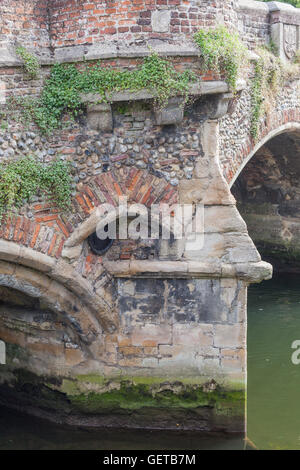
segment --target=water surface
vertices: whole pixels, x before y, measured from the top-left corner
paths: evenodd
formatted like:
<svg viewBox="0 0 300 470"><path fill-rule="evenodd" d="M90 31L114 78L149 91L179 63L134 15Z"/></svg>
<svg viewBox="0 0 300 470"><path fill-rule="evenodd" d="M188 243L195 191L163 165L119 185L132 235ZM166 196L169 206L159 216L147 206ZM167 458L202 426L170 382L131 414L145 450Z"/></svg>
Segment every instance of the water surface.
<svg viewBox="0 0 300 470"><path fill-rule="evenodd" d="M294 350L290 347L295 340L300 340L300 276L284 275L250 288L248 300L248 437L261 449L300 449L300 366L293 365L291 357Z"/></svg>

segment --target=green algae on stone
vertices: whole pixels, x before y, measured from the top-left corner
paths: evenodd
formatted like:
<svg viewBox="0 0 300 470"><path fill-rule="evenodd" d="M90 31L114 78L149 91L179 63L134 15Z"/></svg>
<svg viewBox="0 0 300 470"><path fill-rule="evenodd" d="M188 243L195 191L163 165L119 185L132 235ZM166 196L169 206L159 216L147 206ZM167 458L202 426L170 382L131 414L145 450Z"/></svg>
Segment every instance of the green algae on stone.
<svg viewBox="0 0 300 470"><path fill-rule="evenodd" d="M209 392L204 392L201 386L189 385L185 385L181 384L181 389L178 393L173 390L179 387L179 383L165 385L162 388L144 384L135 385L127 382L121 382L120 389L116 389L101 393L92 392L70 395L68 397L75 409L85 413L100 413L106 410L138 410L142 408L189 409L194 409L200 407L207 407L216 408L220 413L223 407L226 412L230 409L236 414L240 414L244 407L245 399L244 391L235 390L229 392L218 387L216 390Z"/></svg>

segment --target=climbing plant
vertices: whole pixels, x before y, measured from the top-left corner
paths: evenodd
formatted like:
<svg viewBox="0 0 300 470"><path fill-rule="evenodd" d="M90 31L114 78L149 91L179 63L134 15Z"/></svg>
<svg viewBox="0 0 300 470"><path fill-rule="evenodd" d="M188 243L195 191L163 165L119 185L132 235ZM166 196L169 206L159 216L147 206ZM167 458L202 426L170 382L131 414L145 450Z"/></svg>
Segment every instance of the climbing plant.
<svg viewBox="0 0 300 470"><path fill-rule="evenodd" d="M300 1L298 0L278 0L279 2L286 3L290 4L296 7L300 8ZM260 1L266 2L270 2L270 0L262 0Z"/></svg>
<svg viewBox="0 0 300 470"><path fill-rule="evenodd" d="M161 108L168 100L170 96L178 94L184 95L188 100L189 83L195 79L194 74L188 70L181 72L176 71L168 60L160 57L155 52L144 59L142 65L132 70L118 70L101 66L101 62L92 67L87 65L80 68L72 64L57 64L52 67L50 76L46 82L39 99L18 100L17 102L22 108L27 118L31 118L45 134L60 126L62 114L67 111L74 118L82 109L81 93L99 93L99 102L109 101L109 96L112 92L123 90L137 91L144 88L151 90L154 94L156 105Z"/></svg>
<svg viewBox="0 0 300 470"><path fill-rule="evenodd" d="M136 91L146 88L153 93L156 107L162 108L171 96L179 94L185 97L184 104L189 98L189 84L197 78L191 70L177 71L169 60L159 57L157 53L152 53L144 59L141 65L133 69L121 70L103 66L101 61L95 65L55 64L51 69L49 78L45 82L40 97L36 98L12 97L7 107L9 112L17 108L22 110L22 122L34 121L45 135L62 126L62 115L67 112L71 118L75 118L83 109L82 94L89 93L99 94L99 102L109 101L112 93L123 90ZM242 43L237 32L231 32L224 26L220 26L214 29L206 30L201 29L194 36L195 42L199 48L203 68L207 70L214 70L225 76L227 82L232 90L236 90L238 76L241 68L246 68L249 63L246 46ZM277 52L274 44L258 48L254 68L254 75L251 81L251 134L255 140L258 135L260 118L270 109L281 84L285 78L292 78L296 67L299 74L299 65L283 66L281 60L276 56ZM32 78L37 76L39 68L37 58L28 53L25 48L20 47L16 50L24 62L24 66L27 72ZM2 116L1 121L5 124L6 116ZM299 63L299 54L294 61Z"/></svg>
<svg viewBox="0 0 300 470"><path fill-rule="evenodd" d="M215 29L207 30L200 29L194 36L194 41L199 48L203 64L206 70L213 70L225 75L226 80L232 89L236 89L237 80L240 67L247 54L247 49L240 40L237 32L229 31L225 26L221 26Z"/></svg>
<svg viewBox="0 0 300 470"><path fill-rule="evenodd" d="M281 59L274 54L274 48L272 44L270 46L260 47L257 51L258 58L255 62L254 71L254 76L251 82L251 105L252 109L251 114L251 134L254 139L257 138L259 131L259 123L261 118L265 113L269 112L274 104L276 96L280 88L283 83L286 72Z"/></svg>
<svg viewBox="0 0 300 470"><path fill-rule="evenodd" d="M18 56L22 59L24 64L24 68L28 75L31 79L35 79L39 77L40 67L39 62L36 56L33 54L27 51L27 49L22 46L20 46L16 48L16 52Z"/></svg>
<svg viewBox="0 0 300 470"><path fill-rule="evenodd" d="M19 158L18 160L0 164L0 221L5 213L10 213L13 208L21 207L26 202L30 202L32 197L41 193L46 194L60 209L65 210L70 207L71 195L71 176L68 162L56 160L46 165L42 164L33 156Z"/></svg>

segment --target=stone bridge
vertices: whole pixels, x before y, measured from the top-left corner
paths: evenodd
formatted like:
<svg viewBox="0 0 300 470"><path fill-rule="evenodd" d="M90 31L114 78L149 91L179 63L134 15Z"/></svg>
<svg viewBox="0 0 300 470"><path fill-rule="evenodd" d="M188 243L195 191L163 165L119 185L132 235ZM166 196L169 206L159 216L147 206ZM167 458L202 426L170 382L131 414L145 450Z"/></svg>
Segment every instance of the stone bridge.
<svg viewBox="0 0 300 470"><path fill-rule="evenodd" d="M65 214L39 195L2 219L0 230L0 339L6 343L6 365L0 365L0 402L55 421L90 426L113 426L243 431L245 426L247 286L272 277L272 266L266 261L276 259L283 270L282 259L293 270L288 254L292 245L297 256L299 224L299 172L298 153L300 122L299 80L297 74L290 74L281 85L270 108L260 117L258 134L254 139L251 133L252 98L251 91L258 46L274 42L283 63L288 68L299 46L300 10L278 2L263 3L250 0L134 0L130 1L54 0L3 0L0 5L0 100L3 112L8 110L11 96L32 97L39 95L53 63L94 63L101 58L103 66L125 69L136 67L151 49L168 58L178 70L195 70L200 79L190 87L191 103L183 110L181 96L170 98L164 109L155 109L152 91L116 91L109 96L108 103L99 104L99 95L87 94L82 97L85 107L84 115L45 137L35 125L15 119L13 113L1 121L0 158L2 162L33 154L46 163L57 157L72 162L73 187L72 208ZM192 247L188 240L116 239L105 253L99 254L91 240L98 223L98 207L105 202L117 207L120 196L127 196L129 203L140 203L149 208L154 204L201 204L204 208L204 246ZM238 31L251 59L248 69L239 79L236 92L232 92L221 73L201 70L201 60L192 36L201 28L215 28L221 24ZM39 78L29 79L16 52L17 45L24 46L39 58L41 69ZM236 198L249 229L236 207Z"/></svg>

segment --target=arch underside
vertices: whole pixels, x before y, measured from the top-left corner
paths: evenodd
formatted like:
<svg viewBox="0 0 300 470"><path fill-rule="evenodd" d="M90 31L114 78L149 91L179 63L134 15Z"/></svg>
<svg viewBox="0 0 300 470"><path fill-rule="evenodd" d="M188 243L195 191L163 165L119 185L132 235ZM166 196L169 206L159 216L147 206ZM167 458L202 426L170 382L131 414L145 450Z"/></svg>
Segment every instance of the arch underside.
<svg viewBox="0 0 300 470"><path fill-rule="evenodd" d="M269 132L258 142L253 146L249 152L242 156L242 161L239 165L230 179L229 184L231 188L239 176L248 163L252 158L259 150L261 148L268 142L275 137L285 133L291 133L300 134L300 123L294 121L283 124L275 129L273 129Z"/></svg>
<svg viewBox="0 0 300 470"><path fill-rule="evenodd" d="M249 233L263 258L271 263L277 271L299 272L300 266L300 183L300 145L300 125L296 123L288 123L269 133L263 140L259 142L245 160L239 173L232 186L232 191L237 201L237 206L247 225Z"/></svg>
<svg viewBox="0 0 300 470"><path fill-rule="evenodd" d="M0 285L8 289L12 289L38 302L43 308L52 313L63 322L72 333L73 338L84 350L88 351L88 347L106 331L110 331L116 328L116 319L108 304L96 293L91 285L84 279L67 263L63 259L57 260L28 248L22 247L12 242L1 241L0 243Z"/></svg>

